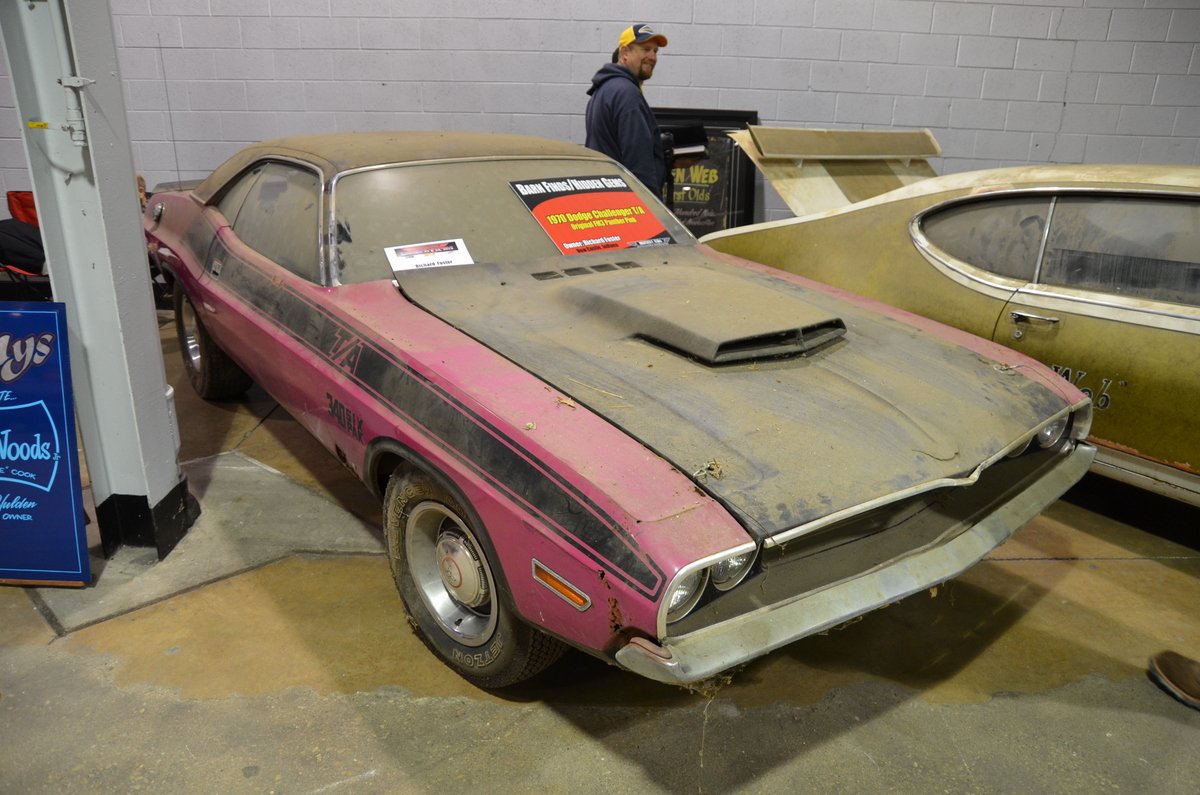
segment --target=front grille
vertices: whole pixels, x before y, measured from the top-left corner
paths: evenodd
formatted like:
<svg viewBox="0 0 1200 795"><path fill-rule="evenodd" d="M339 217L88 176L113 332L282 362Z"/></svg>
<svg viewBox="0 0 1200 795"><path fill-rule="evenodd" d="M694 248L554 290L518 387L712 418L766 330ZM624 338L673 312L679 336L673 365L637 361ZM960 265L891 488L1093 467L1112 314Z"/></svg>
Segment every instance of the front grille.
<svg viewBox="0 0 1200 795"><path fill-rule="evenodd" d="M1019 493L1055 463L1061 451L1038 451L995 463L973 485L942 488L891 503L792 540L777 547L765 549L755 569L740 585L725 593L712 594L687 617L669 626L669 635L681 636L767 606L783 603L867 573L899 559L954 539Z"/></svg>

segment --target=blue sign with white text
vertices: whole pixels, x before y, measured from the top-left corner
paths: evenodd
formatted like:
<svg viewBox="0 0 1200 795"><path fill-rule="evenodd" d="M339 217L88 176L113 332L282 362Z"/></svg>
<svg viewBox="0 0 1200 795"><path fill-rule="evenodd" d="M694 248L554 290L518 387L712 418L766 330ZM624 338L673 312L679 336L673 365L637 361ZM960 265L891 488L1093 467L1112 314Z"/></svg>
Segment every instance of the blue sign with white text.
<svg viewBox="0 0 1200 795"><path fill-rule="evenodd" d="M0 582L32 583L87 584L91 581L75 428L64 304L56 303L0 302Z"/></svg>

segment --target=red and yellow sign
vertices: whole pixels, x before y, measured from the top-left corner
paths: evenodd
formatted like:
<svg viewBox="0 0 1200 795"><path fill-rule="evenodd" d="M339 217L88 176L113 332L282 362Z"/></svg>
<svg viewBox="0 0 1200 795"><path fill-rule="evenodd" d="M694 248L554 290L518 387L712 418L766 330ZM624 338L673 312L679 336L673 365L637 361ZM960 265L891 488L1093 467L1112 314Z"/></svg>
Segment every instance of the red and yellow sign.
<svg viewBox="0 0 1200 795"><path fill-rule="evenodd" d="M561 252L568 255L595 251L669 244L675 242L657 217L652 213L622 177L614 175L597 177L580 177L512 182L511 186Z"/></svg>

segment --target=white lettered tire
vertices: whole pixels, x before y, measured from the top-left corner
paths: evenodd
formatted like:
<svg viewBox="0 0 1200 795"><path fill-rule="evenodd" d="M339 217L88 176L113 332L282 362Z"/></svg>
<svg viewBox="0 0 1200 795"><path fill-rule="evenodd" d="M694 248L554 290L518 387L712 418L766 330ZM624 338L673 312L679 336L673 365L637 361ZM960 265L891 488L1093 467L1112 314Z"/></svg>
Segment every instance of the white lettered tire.
<svg viewBox="0 0 1200 795"><path fill-rule="evenodd" d="M538 674L561 656L565 645L522 622L510 608L495 571L494 557L487 539L470 519L471 514L429 476L418 471L398 472L391 476L384 498L383 525L390 567L410 620L421 640L443 661L467 680L482 688L500 688L520 682Z"/></svg>

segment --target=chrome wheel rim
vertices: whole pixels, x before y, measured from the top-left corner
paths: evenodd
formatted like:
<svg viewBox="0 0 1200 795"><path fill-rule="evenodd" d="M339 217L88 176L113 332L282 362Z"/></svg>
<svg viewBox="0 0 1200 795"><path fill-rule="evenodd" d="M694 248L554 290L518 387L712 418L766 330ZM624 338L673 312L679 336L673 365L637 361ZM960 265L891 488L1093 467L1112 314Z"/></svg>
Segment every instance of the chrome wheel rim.
<svg viewBox="0 0 1200 795"><path fill-rule="evenodd" d="M189 300L185 296L181 303L180 321L181 341L184 356L191 369L195 372L200 373L202 369L202 362L199 339L198 322L195 311Z"/></svg>
<svg viewBox="0 0 1200 795"><path fill-rule="evenodd" d="M490 639L496 626L494 579L479 544L465 522L446 506L437 502L427 501L418 504L409 512L405 527L405 550L409 569L421 598L443 632L458 643L472 647L481 646Z"/></svg>

